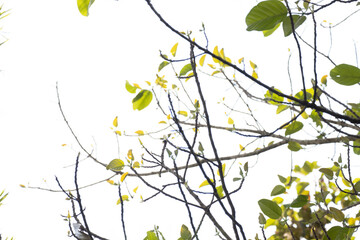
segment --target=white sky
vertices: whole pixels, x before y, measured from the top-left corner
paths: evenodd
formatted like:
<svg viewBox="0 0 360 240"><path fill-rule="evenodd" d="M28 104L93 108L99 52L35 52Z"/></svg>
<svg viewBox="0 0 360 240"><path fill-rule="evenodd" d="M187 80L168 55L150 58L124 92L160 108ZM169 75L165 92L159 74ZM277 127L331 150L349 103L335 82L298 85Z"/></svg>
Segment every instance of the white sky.
<svg viewBox="0 0 360 240"><path fill-rule="evenodd" d="M132 111L131 100L132 96L124 90L125 80L144 85L144 81L153 82L161 59L157 56L160 49L167 53L175 42L180 41L179 48L187 53L188 46L165 28L152 13L144 1L129 1L97 0L91 9L88 19L78 13L76 1L32 0L4 1L4 9L11 9L11 15L2 21L3 33L10 40L0 48L0 137L0 191L4 189L11 193L0 210L0 233L20 239L66 239L67 225L59 214L66 214L71 205L64 200L64 195L29 189L21 189L18 184L56 188L54 174L58 176L66 188L72 187L72 168L62 168L73 163L79 150L62 119L57 104L55 87L58 82L64 110L73 128L87 147L94 146L96 155L106 163L117 156L116 140L110 129L113 118L118 115L121 129L131 132L145 128L149 117L154 109L149 108L140 113ZM265 72L283 68L288 55L287 48L294 48L289 39L280 49L269 47L278 45L279 39L283 39L281 32L268 39L262 39L260 33L246 33L245 16L254 3L234 0L218 1L174 1L154 0L154 5L163 16L179 30L198 30L204 21L210 42L210 49L217 45L225 48L225 52L235 59L243 57L253 60ZM158 224L168 240L178 238L180 225L187 222L184 206L164 205L161 198L147 205L131 202L133 213L126 209L129 239L143 239L147 230ZM118 193L115 188L106 183L84 191L83 197L94 232L110 239L118 239L122 234L119 227L120 207L115 205ZM253 192L255 199L242 207L252 210L240 217L240 222L245 222L248 238L253 238L255 233L259 231L256 220L258 215L257 200L263 197L269 197L270 189L275 185L270 181L265 181L265 175L251 175L243 192ZM79 176L83 184L91 183L111 175L89 161L81 165ZM125 153L137 143L137 139L133 138L121 150ZM263 161L256 166L263 169L271 169L273 161ZM267 192L252 189L251 183L259 183ZM290 153L286 152L278 164L287 163ZM263 160L270 160L275 155L267 154L259 158ZM290 164L279 172L287 177ZM355 57L347 54L346 59L353 63ZM300 159L312 155L304 153ZM213 236L213 229L209 229L209 236ZM179 219L180 212L185 219ZM348 43L349 50L354 46ZM344 56L339 54L340 62ZM171 216L162 214L171 212ZM169 221L175 221L169 227ZM272 179L277 179L274 173Z"/></svg>

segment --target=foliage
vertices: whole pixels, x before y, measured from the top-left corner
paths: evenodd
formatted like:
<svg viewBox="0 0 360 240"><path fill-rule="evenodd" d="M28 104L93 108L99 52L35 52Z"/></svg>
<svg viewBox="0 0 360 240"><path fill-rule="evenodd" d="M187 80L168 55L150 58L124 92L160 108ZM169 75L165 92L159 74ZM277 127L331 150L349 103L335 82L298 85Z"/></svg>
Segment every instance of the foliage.
<svg viewBox="0 0 360 240"><path fill-rule="evenodd" d="M146 0L150 10L173 32L184 42L174 44L169 51L169 57L163 54L153 83L147 81L147 90L137 84L126 81L125 88L130 94L138 94L132 99L133 109L140 111L148 107L153 109L152 100L156 98L156 107L164 119L158 123L168 127L158 131L148 132L141 130L136 131L142 150L141 154L134 154L130 148L122 160L117 158L104 165L80 145L87 155L107 169L121 176L118 184L111 180L107 182L117 187L122 211L123 233L127 239L123 208L137 190L137 186L131 193L128 187L134 177L155 192L146 201L160 194L183 203L189 217L189 225L181 225L180 239L199 239L204 217L208 218L216 229L216 236L222 239L246 239L246 227L238 221L237 205L241 203L240 191L250 172L247 158L285 146L294 154L312 146L334 143L339 147L346 160L339 154L337 160L325 161L305 161L302 166L295 164L289 177L278 175L279 182L269 193L272 198L259 200L259 223L264 239L355 239L354 232L359 228L360 212L356 207L360 205L360 178L353 179L351 168L353 159L360 155L360 103L348 103L347 95L338 100L328 87L327 75L340 87L352 86L358 90L360 81L360 69L348 63L336 64L329 56L318 50L317 46L319 25L316 20L318 12L333 8L336 1L326 3L310 1L286 1L271 0L260 2L251 9L245 19L248 31L260 31L266 37L270 36L282 25L284 37L292 37L297 47L298 62L288 67L290 73L298 68L299 85L289 81L290 91L280 83L276 86L270 86L266 80L274 76L259 76L259 65L242 57L234 62L219 45L209 51L204 25L196 39L203 38L195 41L193 32L182 32L174 28L164 19L151 2ZM214 120L222 114L210 111L210 106L225 85L233 90L232 94L227 92L219 103L230 113L225 115L223 125ZM254 113L260 103L262 108L275 109L274 116L283 116L283 122L268 122L269 117ZM225 146L220 143L224 138L240 147L237 154L221 155L219 149ZM306 42L297 31L304 25L313 27L313 45ZM78 1L79 11L86 17L93 1ZM176 57L178 48L183 45L189 46L189 57L181 60ZM144 239L165 239L156 226ZM322 63L334 64L321 79L317 67ZM125 131L120 131L116 116L113 122L113 130L117 137L126 137ZM209 78L217 80L216 93L208 94ZM83 215L78 186L76 198L65 191L70 200L77 202ZM199 221L193 212L194 209L200 209L204 215ZM270 225L276 229L269 238L266 237ZM304 71L304 63L313 68L311 73ZM149 178L159 176L157 184L150 183ZM311 57L305 60L301 57L307 50ZM250 84L258 86L262 91L251 90ZM355 4L355 0L341 1L342 4ZM225 222L220 221L223 217L231 221L231 227ZM83 230L91 236L90 228L86 225ZM164 173L171 176L172 180L161 178ZM151 141L144 142L145 136L151 136ZM121 194L122 189L128 191L126 195ZM68 220L78 215L74 212ZM293 95L293 86L297 88Z"/></svg>

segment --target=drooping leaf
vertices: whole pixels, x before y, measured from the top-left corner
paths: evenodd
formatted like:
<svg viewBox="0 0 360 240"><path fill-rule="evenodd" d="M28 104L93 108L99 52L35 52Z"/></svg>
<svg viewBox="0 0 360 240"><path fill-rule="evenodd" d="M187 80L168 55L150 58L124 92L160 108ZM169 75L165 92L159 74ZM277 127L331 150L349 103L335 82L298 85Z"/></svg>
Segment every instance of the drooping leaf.
<svg viewBox="0 0 360 240"><path fill-rule="evenodd" d="M354 66L346 64L342 64L338 65L330 71L330 75L333 80L339 84L348 86L356 84L360 82L360 69Z"/></svg>
<svg viewBox="0 0 360 240"><path fill-rule="evenodd" d="M298 121L294 121L286 128L285 135L287 136L299 131L303 128L303 123L302 123Z"/></svg>
<svg viewBox="0 0 360 240"><path fill-rule="evenodd" d="M283 193L286 191L285 187L281 185L276 185L273 189L271 193L271 196L275 196Z"/></svg>
<svg viewBox="0 0 360 240"><path fill-rule="evenodd" d="M118 159L113 159L106 167L107 170L117 171L121 171L124 167L124 162L122 160Z"/></svg>
<svg viewBox="0 0 360 240"><path fill-rule="evenodd" d="M192 71L192 66L189 62L189 64L186 64L181 70L179 74L180 76L184 76L185 75L190 71Z"/></svg>
<svg viewBox="0 0 360 240"><path fill-rule="evenodd" d="M295 152L300 150L301 149L302 149L301 145L299 143L292 141L291 140L288 144L288 149L292 151L296 151Z"/></svg>
<svg viewBox="0 0 360 240"><path fill-rule="evenodd" d="M178 43L176 43L171 49L170 51L174 58L176 55L178 45Z"/></svg>
<svg viewBox="0 0 360 240"><path fill-rule="evenodd" d="M158 68L158 72L160 72L163 68L169 64L169 62L168 61L165 61L161 62L161 63Z"/></svg>
<svg viewBox="0 0 360 240"><path fill-rule="evenodd" d="M128 174L128 172L126 172L122 174L120 179L121 181L122 183Z"/></svg>
<svg viewBox="0 0 360 240"><path fill-rule="evenodd" d="M94 2L96 0L77 0L77 4L79 12L84 16L88 16L89 14L89 10L91 6Z"/></svg>
<svg viewBox="0 0 360 240"><path fill-rule="evenodd" d="M298 197L294 200L293 201L290 206L296 208L303 207L306 203L307 205L308 200L308 196L304 195L298 195Z"/></svg>
<svg viewBox="0 0 360 240"><path fill-rule="evenodd" d="M184 240L191 240L192 235L187 226L183 224L181 227L180 236L181 234L181 239Z"/></svg>
<svg viewBox="0 0 360 240"><path fill-rule="evenodd" d="M200 58L199 62L200 66L203 66L204 64L204 60L205 62L206 55L205 54Z"/></svg>
<svg viewBox="0 0 360 240"><path fill-rule="evenodd" d="M274 1L270 0L261 2L251 9L251 10L246 17L247 31L253 31L251 30L261 31L273 29L276 25L283 21L287 14L287 9L285 5L279 1Z"/></svg>
<svg viewBox="0 0 360 240"><path fill-rule="evenodd" d="M290 16L287 16L283 21L283 28L284 36L286 37L290 35L293 31L292 27L291 22ZM305 16L293 15L292 15L294 26L295 31L306 19L306 17Z"/></svg>
<svg viewBox="0 0 360 240"><path fill-rule="evenodd" d="M127 80L126 82L126 86L125 84L126 90L130 93L135 93L137 88L136 86L132 86Z"/></svg>
<svg viewBox="0 0 360 240"><path fill-rule="evenodd" d="M132 101L133 105L133 109L135 110L139 110L139 111L145 108L151 103L153 96L152 92L148 90L141 90L137 95Z"/></svg>
<svg viewBox="0 0 360 240"><path fill-rule="evenodd" d="M278 205L278 204L270 200L266 199L262 199L258 201L258 203L262 212L267 216L272 219L276 219L280 218L282 214L282 210Z"/></svg>

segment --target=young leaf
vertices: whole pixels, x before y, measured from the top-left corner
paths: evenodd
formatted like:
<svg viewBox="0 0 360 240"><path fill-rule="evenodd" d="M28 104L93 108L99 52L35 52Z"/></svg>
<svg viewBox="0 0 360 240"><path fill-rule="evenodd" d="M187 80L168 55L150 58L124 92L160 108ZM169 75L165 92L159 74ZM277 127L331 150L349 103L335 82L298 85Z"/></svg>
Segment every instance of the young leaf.
<svg viewBox="0 0 360 240"><path fill-rule="evenodd" d="M190 231L189 231L187 226L183 224L181 227L180 236L181 234L181 239L184 240L191 240L192 235Z"/></svg>
<svg viewBox="0 0 360 240"><path fill-rule="evenodd" d="M204 60L205 62L206 55L205 54L200 58L199 62L200 66L203 66L204 64Z"/></svg>
<svg viewBox="0 0 360 240"><path fill-rule="evenodd" d="M113 125L114 127L118 127L118 117L117 115L113 121Z"/></svg>
<svg viewBox="0 0 360 240"><path fill-rule="evenodd" d="M261 2L251 9L251 10L246 17L247 31L254 31L252 30L260 31L269 30L274 28L278 24L283 21L287 14L287 8L282 2L269 0L270 1L265 1Z"/></svg>
<svg viewBox="0 0 360 240"><path fill-rule="evenodd" d="M169 64L169 62L168 61L164 61L159 65L158 70L159 73L163 68Z"/></svg>
<svg viewBox="0 0 360 240"><path fill-rule="evenodd" d="M184 76L185 75L190 71L192 70L192 66L189 62L189 64L185 65L181 70L179 74L180 76Z"/></svg>
<svg viewBox="0 0 360 240"><path fill-rule="evenodd" d="M223 188L221 185L217 187L216 186L217 193L220 198L223 198L224 197Z"/></svg>
<svg viewBox="0 0 360 240"><path fill-rule="evenodd" d="M270 200L266 199L262 199L258 201L258 203L262 212L267 216L272 219L276 219L280 218L282 214L282 210L278 205L278 204Z"/></svg>
<svg viewBox="0 0 360 240"><path fill-rule="evenodd" d="M126 82L126 86L125 84L126 90L130 93L135 93L137 88L136 86L132 86L127 80Z"/></svg>
<svg viewBox="0 0 360 240"><path fill-rule="evenodd" d="M178 114L186 117L188 116L188 113L185 111L178 111Z"/></svg>
<svg viewBox="0 0 360 240"><path fill-rule="evenodd" d="M141 90L137 95L132 101L133 105L133 109L135 110L139 110L139 111L145 108L151 103L153 96L152 92L148 90Z"/></svg>
<svg viewBox="0 0 360 240"><path fill-rule="evenodd" d="M202 182L199 187L200 188L204 186L209 185L209 182L206 180ZM209 180L213 183L215 181L212 179Z"/></svg>
<svg viewBox="0 0 360 240"><path fill-rule="evenodd" d="M234 124L234 120L233 119L229 117L228 120L228 124L233 125Z"/></svg>
<svg viewBox="0 0 360 240"><path fill-rule="evenodd" d="M176 55L178 45L178 43L176 43L171 49L170 51L174 58Z"/></svg>
<svg viewBox="0 0 360 240"><path fill-rule="evenodd" d="M107 170L111 170L116 172L117 171L121 171L124 167L124 162L122 160L118 159L113 159L106 167Z"/></svg>
<svg viewBox="0 0 360 240"><path fill-rule="evenodd" d="M281 185L278 185L274 187L271 193L271 196L275 196L283 193L286 191L285 187Z"/></svg>
<svg viewBox="0 0 360 240"><path fill-rule="evenodd" d="M126 172L120 176L122 177L120 179L122 183L128 174L128 172Z"/></svg>
<svg viewBox="0 0 360 240"><path fill-rule="evenodd" d="M140 163L137 161L134 162L132 167L135 168L140 168Z"/></svg>
<svg viewBox="0 0 360 240"><path fill-rule="evenodd" d="M140 135L144 135L144 132L141 130L139 130L135 132L136 134Z"/></svg>
<svg viewBox="0 0 360 240"><path fill-rule="evenodd" d="M77 0L77 4L79 12L84 16L88 16L89 14L89 10L91 6L94 2L96 0Z"/></svg>
<svg viewBox="0 0 360 240"><path fill-rule="evenodd" d="M301 122L297 121L293 121L286 129L285 133L286 137L288 135L290 135L301 130L303 128L303 124Z"/></svg>
<svg viewBox="0 0 360 240"><path fill-rule="evenodd" d="M330 71L330 75L333 80L339 84L348 86L356 84L360 82L360 69L354 66L346 64L342 64L338 65Z"/></svg>
<svg viewBox="0 0 360 240"><path fill-rule="evenodd" d="M224 162L222 165L222 172L223 176L224 176L226 164ZM217 175L220 176L219 169L217 171Z"/></svg>

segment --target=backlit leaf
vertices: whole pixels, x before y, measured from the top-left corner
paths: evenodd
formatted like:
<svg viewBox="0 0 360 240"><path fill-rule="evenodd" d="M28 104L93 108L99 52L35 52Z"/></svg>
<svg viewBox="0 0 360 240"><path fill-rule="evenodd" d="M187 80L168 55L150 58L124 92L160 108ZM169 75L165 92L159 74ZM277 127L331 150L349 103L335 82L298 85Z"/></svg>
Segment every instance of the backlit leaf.
<svg viewBox="0 0 360 240"><path fill-rule="evenodd" d="M77 4L79 12L84 16L88 16L89 14L89 10L91 6L94 2L96 0L77 0Z"/></svg>
<svg viewBox="0 0 360 240"><path fill-rule="evenodd" d="M287 14L287 9L283 3L279 1L275 1L269 0L271 1L265 1L261 2L251 9L251 10L246 17L247 31L253 31L251 30L261 31L273 29L276 25L283 21Z"/></svg>
<svg viewBox="0 0 360 240"><path fill-rule="evenodd" d="M181 227L180 236L181 234L181 240L191 240L192 235L190 231L189 231L187 226L183 224Z"/></svg>
<svg viewBox="0 0 360 240"><path fill-rule="evenodd" d="M133 191L135 194L137 192L138 188L138 186L134 188Z"/></svg>
<svg viewBox="0 0 360 240"><path fill-rule="evenodd" d="M137 161L134 162L132 167L135 168L140 168L140 163Z"/></svg>
<svg viewBox="0 0 360 240"><path fill-rule="evenodd" d="M110 184L113 185L114 185L114 181L110 179L106 181Z"/></svg>
<svg viewBox="0 0 360 240"><path fill-rule="evenodd" d="M276 111L276 114L278 114L285 110L289 108L289 106L287 105L282 104L280 105L279 105Z"/></svg>
<svg viewBox="0 0 360 240"><path fill-rule="evenodd" d="M284 36L286 37L290 35L293 31L292 27L291 22L290 16L287 16L283 21L283 28ZM294 26L295 31L306 19L306 17L305 16L293 15L292 15Z"/></svg>
<svg viewBox="0 0 360 240"><path fill-rule="evenodd" d="M290 206L295 208L302 207L306 204L307 204L308 200L308 196L304 195L298 195L298 197L294 200L293 201Z"/></svg>
<svg viewBox="0 0 360 240"><path fill-rule="evenodd" d="M226 165L224 162L222 165L222 174L224 177ZM217 171L217 175L220 176L219 169Z"/></svg>
<svg viewBox="0 0 360 240"><path fill-rule="evenodd" d="M295 152L300 150L301 149L302 149L301 145L299 143L292 141L291 140L288 144L288 149L292 151L296 151Z"/></svg>
<svg viewBox="0 0 360 240"><path fill-rule="evenodd" d="M189 64L185 65L181 70L179 74L180 76L184 76L185 75L190 71L192 71L192 66L190 62Z"/></svg>
<svg viewBox="0 0 360 240"><path fill-rule="evenodd" d="M134 160L134 155L133 157L132 149L129 149L127 154L127 158L130 160Z"/></svg>
<svg viewBox="0 0 360 240"><path fill-rule="evenodd" d="M282 210L281 209L278 205L278 204L270 200L266 199L262 199L258 201L258 203L262 212L267 216L272 219L276 219L280 218L282 214Z"/></svg>
<svg viewBox="0 0 360 240"><path fill-rule="evenodd" d="M144 132L141 130L139 130L135 132L136 134L140 135L144 135Z"/></svg>
<svg viewBox="0 0 360 240"><path fill-rule="evenodd" d="M176 55L178 44L177 42L171 49L170 51L173 56L175 57Z"/></svg>
<svg viewBox="0 0 360 240"><path fill-rule="evenodd" d="M221 185L217 187L216 186L217 193L220 198L223 198L224 197L223 188Z"/></svg>
<svg viewBox="0 0 360 240"><path fill-rule="evenodd" d="M199 188L203 187L204 186L209 185L209 182L206 180L202 182L199 186ZM214 180L212 179L209 180L212 182L214 182Z"/></svg>
<svg viewBox="0 0 360 240"><path fill-rule="evenodd" d="M329 180L332 180L333 178L333 171L331 169L327 168L322 168L318 170L323 173Z"/></svg>
<svg viewBox="0 0 360 240"><path fill-rule="evenodd" d="M214 49L213 54L217 56L220 56L218 49L218 46L215 46ZM213 57L213 61L216 63L217 63L221 62L217 59Z"/></svg>
<svg viewBox="0 0 360 240"><path fill-rule="evenodd" d="M254 70L257 68L257 65L251 61L249 61L250 63L251 68Z"/></svg>
<svg viewBox="0 0 360 240"><path fill-rule="evenodd" d="M168 61L164 61L159 65L158 70L159 73L163 68L169 64L169 62Z"/></svg>
<svg viewBox="0 0 360 240"><path fill-rule="evenodd" d="M178 114L186 117L188 116L188 113L185 111L178 111Z"/></svg>
<svg viewBox="0 0 360 240"><path fill-rule="evenodd" d="M303 123L302 123L298 121L294 121L286 128L285 135L287 136L299 131L303 128Z"/></svg>
<svg viewBox="0 0 360 240"><path fill-rule="evenodd" d="M330 75L333 80L339 84L348 86L356 84L360 82L360 69L354 66L346 64L342 64L338 65L330 71Z"/></svg>
<svg viewBox="0 0 360 240"><path fill-rule="evenodd" d="M274 32L275 32L280 25L280 23L279 23L273 28L268 30L264 30L263 33L264 37L268 37L269 36Z"/></svg>
<svg viewBox="0 0 360 240"><path fill-rule="evenodd" d="M200 58L199 62L200 66L203 66L204 64L204 60L205 62L206 55L205 54Z"/></svg>
<svg viewBox="0 0 360 240"><path fill-rule="evenodd" d="M126 172L122 174L120 179L121 181L122 183L128 174L128 172Z"/></svg>
<svg viewBox="0 0 360 240"><path fill-rule="evenodd" d="M135 110L139 110L139 111L145 108L151 103L153 96L152 92L148 90L141 90L137 95L132 101L133 105L133 109Z"/></svg>
<svg viewBox="0 0 360 240"><path fill-rule="evenodd" d="M234 124L234 120L233 119L229 117L228 120L228 124L233 125Z"/></svg>
<svg viewBox="0 0 360 240"><path fill-rule="evenodd" d="M113 125L114 127L118 127L118 118L117 115L113 121Z"/></svg>
<svg viewBox="0 0 360 240"><path fill-rule="evenodd" d="M126 82L126 86L125 84L126 90L130 93L135 93L137 88L136 86L132 86L127 80Z"/></svg>
<svg viewBox="0 0 360 240"><path fill-rule="evenodd" d="M107 170L117 171L121 171L124 167L124 162L122 160L118 159L113 159L106 167Z"/></svg>

